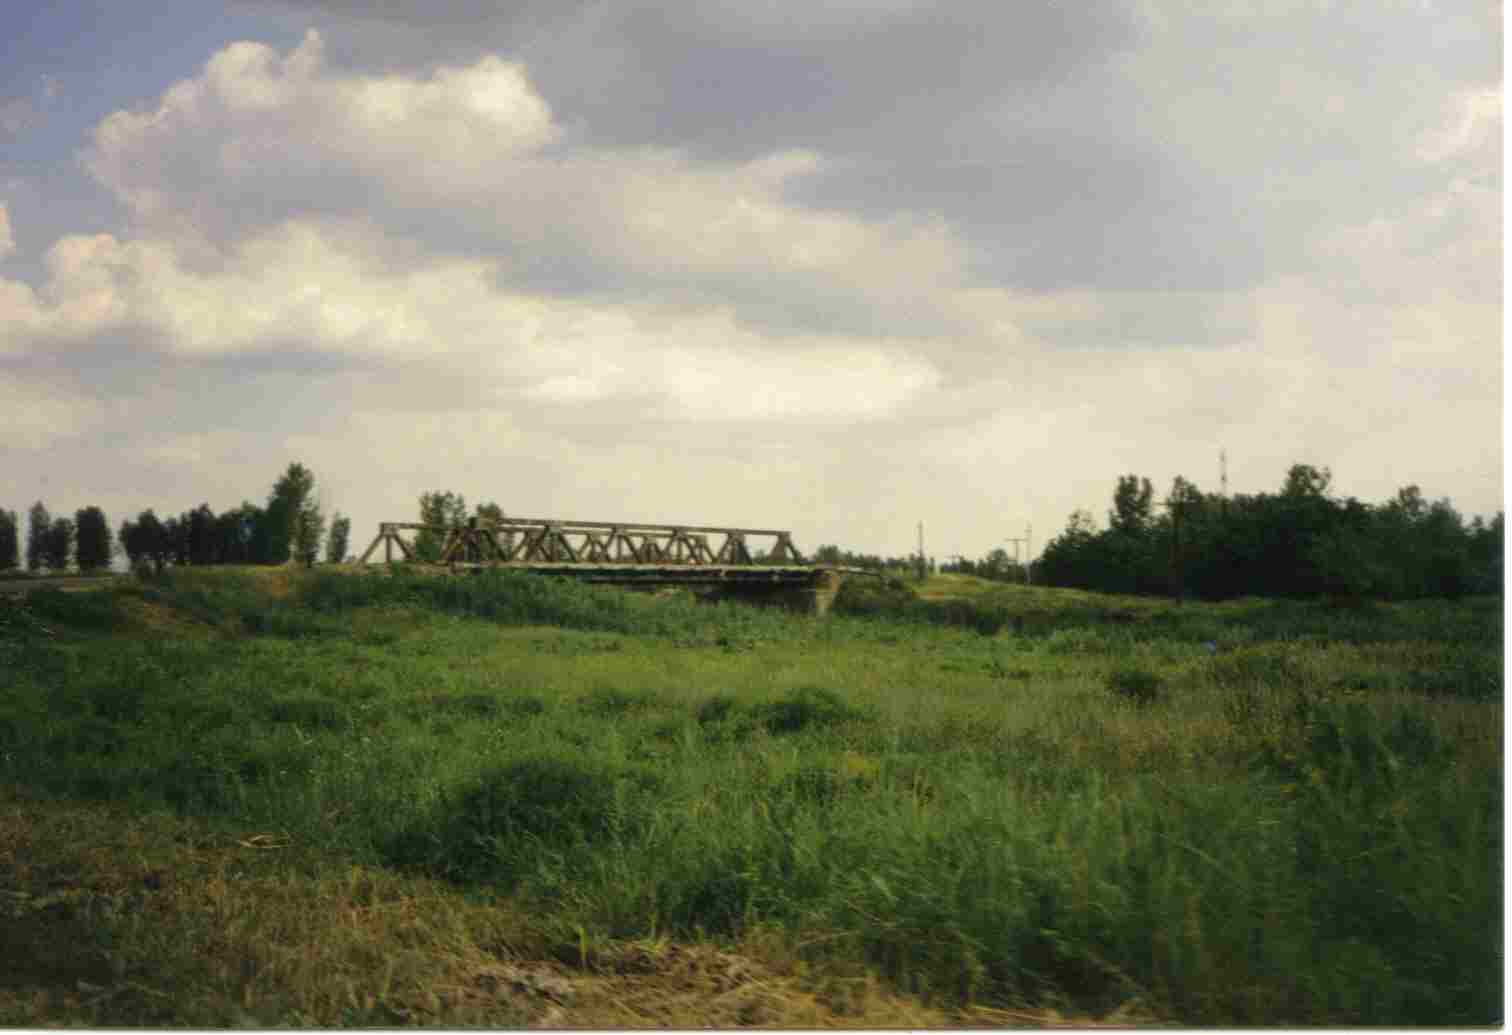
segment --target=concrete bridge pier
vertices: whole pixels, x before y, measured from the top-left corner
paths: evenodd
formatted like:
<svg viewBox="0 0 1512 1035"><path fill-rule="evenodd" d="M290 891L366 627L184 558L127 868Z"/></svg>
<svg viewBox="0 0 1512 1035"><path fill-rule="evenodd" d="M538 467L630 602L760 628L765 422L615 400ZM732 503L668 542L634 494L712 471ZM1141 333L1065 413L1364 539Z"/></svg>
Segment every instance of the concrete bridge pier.
<svg viewBox="0 0 1512 1035"><path fill-rule="evenodd" d="M714 599L735 599L750 603L782 607L793 612L821 617L829 613L844 577L842 572L820 569L803 582L795 584L790 582L774 583L747 582L718 586L711 594Z"/></svg>

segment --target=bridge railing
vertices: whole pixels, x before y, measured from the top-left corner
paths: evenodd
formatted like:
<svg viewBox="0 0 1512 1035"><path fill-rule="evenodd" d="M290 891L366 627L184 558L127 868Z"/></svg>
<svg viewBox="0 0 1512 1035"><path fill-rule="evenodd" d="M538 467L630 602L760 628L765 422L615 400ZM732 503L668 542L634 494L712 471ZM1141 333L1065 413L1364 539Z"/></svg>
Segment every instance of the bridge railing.
<svg viewBox="0 0 1512 1035"><path fill-rule="evenodd" d="M785 530L723 528L706 526L513 518L489 520L471 519L464 525L448 527L402 522L385 522L357 563L365 565L382 543L385 561L418 559L413 544L404 540L402 533L430 531L442 540L439 563L508 564L591 564L720 566L733 567L781 564L808 565ZM764 551L750 540L772 540ZM722 537L716 549L711 543L711 537Z"/></svg>

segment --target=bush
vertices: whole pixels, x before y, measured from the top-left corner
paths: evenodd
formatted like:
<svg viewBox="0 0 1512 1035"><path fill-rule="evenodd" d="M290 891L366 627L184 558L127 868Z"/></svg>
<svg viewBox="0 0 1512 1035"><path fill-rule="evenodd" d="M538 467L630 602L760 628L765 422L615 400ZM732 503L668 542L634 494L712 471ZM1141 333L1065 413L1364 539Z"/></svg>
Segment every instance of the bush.
<svg viewBox="0 0 1512 1035"><path fill-rule="evenodd" d="M889 577L877 578L853 575L844 579L832 605L834 612L861 616L896 615L903 613L919 599L914 590L901 580Z"/></svg>
<svg viewBox="0 0 1512 1035"><path fill-rule="evenodd" d="M656 781L648 774L620 769L604 763L545 755L518 759L486 770L458 791L443 796L433 816L392 839L384 851L390 863L417 865L448 878L516 880L542 862L569 867L588 864L588 847L628 828L632 819L623 801L625 789L648 790Z"/></svg>
<svg viewBox="0 0 1512 1035"><path fill-rule="evenodd" d="M110 631L120 624L121 617L114 595L104 590L68 592L56 587L41 587L27 592L24 607L34 616L76 629L95 631Z"/></svg>
<svg viewBox="0 0 1512 1035"><path fill-rule="evenodd" d="M754 711L758 719L771 734L791 734L813 728L820 729L867 718L866 713L847 704L839 694L829 689L804 687L795 690L787 696L760 706Z"/></svg>
<svg viewBox="0 0 1512 1035"><path fill-rule="evenodd" d="M1131 668L1117 669L1109 675L1107 683L1108 689L1117 695L1140 705L1148 705L1158 700L1161 695L1163 680L1156 674L1143 669Z"/></svg>

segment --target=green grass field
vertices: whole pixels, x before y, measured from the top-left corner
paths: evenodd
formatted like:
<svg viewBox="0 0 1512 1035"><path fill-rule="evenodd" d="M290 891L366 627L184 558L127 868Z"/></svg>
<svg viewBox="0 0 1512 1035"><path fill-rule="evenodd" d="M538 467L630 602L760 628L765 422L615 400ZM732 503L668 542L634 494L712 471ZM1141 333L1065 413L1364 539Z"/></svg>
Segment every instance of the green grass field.
<svg viewBox="0 0 1512 1035"><path fill-rule="evenodd" d="M0 1024L193 1025L895 1025L1052 1023L1062 1018L1199 1025L1492 1024L1502 1021L1502 601L1395 604L1251 601L1188 605L939 577L915 593L856 580L827 619L509 575L454 578L277 571L193 571L83 594L41 588L0 606L0 910Z"/></svg>

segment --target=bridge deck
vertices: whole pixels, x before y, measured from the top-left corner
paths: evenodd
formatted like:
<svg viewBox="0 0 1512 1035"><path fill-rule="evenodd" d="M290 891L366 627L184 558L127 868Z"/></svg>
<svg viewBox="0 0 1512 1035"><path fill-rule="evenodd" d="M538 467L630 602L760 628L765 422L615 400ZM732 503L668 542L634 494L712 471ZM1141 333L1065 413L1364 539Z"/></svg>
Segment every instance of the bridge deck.
<svg viewBox="0 0 1512 1035"><path fill-rule="evenodd" d="M568 577L582 581L639 584L775 584L804 585L818 582L827 572L845 570L804 565L777 565L741 566L677 564L576 563L526 562L458 563L449 566L453 570L474 572L491 571L519 571Z"/></svg>

